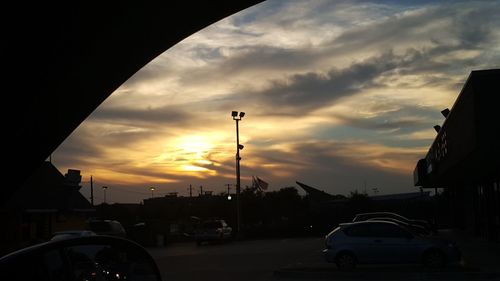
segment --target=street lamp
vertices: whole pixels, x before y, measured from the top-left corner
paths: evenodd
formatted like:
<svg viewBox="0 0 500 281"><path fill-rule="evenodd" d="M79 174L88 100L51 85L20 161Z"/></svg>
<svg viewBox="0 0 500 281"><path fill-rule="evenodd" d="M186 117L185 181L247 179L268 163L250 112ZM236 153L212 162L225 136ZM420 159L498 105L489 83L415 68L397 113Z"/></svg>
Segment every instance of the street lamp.
<svg viewBox="0 0 500 281"><path fill-rule="evenodd" d="M232 111L231 114L232 118L236 121L236 194L237 216L237 233L240 233L241 219L241 213L240 190L240 162L241 158L239 152L239 151L243 149L244 146L239 144L239 123L245 115L245 113L243 112Z"/></svg>
<svg viewBox="0 0 500 281"><path fill-rule="evenodd" d="M108 187L106 186L102 186L102 187L104 194L104 199L103 203L106 203L106 191Z"/></svg>
<svg viewBox="0 0 500 281"><path fill-rule="evenodd" d="M444 117L447 118L450 112L451 111L447 108L441 111L441 112Z"/></svg>
<svg viewBox="0 0 500 281"><path fill-rule="evenodd" d="M229 201L233 200L232 199L230 192L230 184L227 184L227 200Z"/></svg>
<svg viewBox="0 0 500 281"><path fill-rule="evenodd" d="M154 192L155 188L154 187L150 187L151 193L151 198L155 197L154 196Z"/></svg>

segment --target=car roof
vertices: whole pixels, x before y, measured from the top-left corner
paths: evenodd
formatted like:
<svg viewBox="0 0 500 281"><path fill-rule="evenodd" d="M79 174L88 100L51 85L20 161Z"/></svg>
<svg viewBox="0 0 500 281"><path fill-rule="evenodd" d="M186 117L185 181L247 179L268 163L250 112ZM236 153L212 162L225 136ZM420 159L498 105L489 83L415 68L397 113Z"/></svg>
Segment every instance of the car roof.
<svg viewBox="0 0 500 281"><path fill-rule="evenodd" d="M365 220L367 221L363 221L351 222L343 223L339 224L339 226L344 227L356 225L369 224L390 224L399 226L398 225L398 224L394 222L381 220Z"/></svg>
<svg viewBox="0 0 500 281"><path fill-rule="evenodd" d="M369 212L367 213L362 213L356 214L356 216L373 215L383 214L388 215L388 214L393 215L400 217L404 217L403 216L393 212Z"/></svg>
<svg viewBox="0 0 500 281"><path fill-rule="evenodd" d="M383 221L391 221L405 224L409 224L405 222L397 219L396 218L386 217L373 217L375 218L370 218L367 220L372 221L380 220Z"/></svg>

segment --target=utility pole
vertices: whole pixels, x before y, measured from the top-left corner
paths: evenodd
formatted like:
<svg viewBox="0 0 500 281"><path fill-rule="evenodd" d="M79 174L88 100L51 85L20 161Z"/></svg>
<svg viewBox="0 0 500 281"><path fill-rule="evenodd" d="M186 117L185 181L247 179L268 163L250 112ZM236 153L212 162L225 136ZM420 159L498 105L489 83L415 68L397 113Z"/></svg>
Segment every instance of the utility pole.
<svg viewBox="0 0 500 281"><path fill-rule="evenodd" d="M90 195L91 205L94 206L94 202L93 189L93 178L91 174L90 181Z"/></svg>
<svg viewBox="0 0 500 281"><path fill-rule="evenodd" d="M204 195L203 194L203 188L200 184L200 196Z"/></svg>
<svg viewBox="0 0 500 281"><path fill-rule="evenodd" d="M191 199L192 195L192 186L190 183L189 190L189 196Z"/></svg>

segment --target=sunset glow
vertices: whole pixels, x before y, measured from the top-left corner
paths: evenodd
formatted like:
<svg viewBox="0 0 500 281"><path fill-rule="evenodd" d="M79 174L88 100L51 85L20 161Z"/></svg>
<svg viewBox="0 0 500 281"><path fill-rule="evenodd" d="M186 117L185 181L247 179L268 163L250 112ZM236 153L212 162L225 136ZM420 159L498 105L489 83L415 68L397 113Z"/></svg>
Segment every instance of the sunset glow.
<svg viewBox="0 0 500 281"><path fill-rule="evenodd" d="M85 193L91 175L111 187L145 191L146 187L155 185L158 196L175 191L186 195L189 185L205 186L216 192L224 192L228 183L235 184L236 126L230 114L233 110L247 112L239 124L240 133L242 186L250 185L252 176L258 176L268 182L270 191L295 184L297 180L332 193L346 194L366 183L377 187L381 194L414 191L412 172L418 159L424 156L435 134L433 126L444 122L440 110L451 107L471 70L497 68L500 60L500 5L496 2L457 1L452 3L379 1L358 3L349 1L285 1L269 0L215 23L192 35L153 60L118 89L53 153L53 163L63 171L70 168L82 170ZM119 202L138 202L143 195L116 191L112 200Z"/></svg>

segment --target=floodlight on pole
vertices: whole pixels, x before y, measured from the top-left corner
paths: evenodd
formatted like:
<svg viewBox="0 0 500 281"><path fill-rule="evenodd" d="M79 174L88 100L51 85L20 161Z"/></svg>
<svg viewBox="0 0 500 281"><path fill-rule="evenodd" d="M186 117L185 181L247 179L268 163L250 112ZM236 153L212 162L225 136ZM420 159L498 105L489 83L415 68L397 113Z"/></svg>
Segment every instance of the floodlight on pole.
<svg viewBox="0 0 500 281"><path fill-rule="evenodd" d="M109 188L106 186L102 186L103 191L104 195L104 198L103 203L106 203L106 190Z"/></svg>
<svg viewBox="0 0 500 281"><path fill-rule="evenodd" d="M232 111L231 114L232 118L236 121L236 195L237 217L237 233L240 234L241 224L241 199L240 194L241 190L240 177L240 161L241 159L240 154L240 150L242 150L244 146L239 144L239 123L245 115L244 112ZM230 200L229 195L228 196L228 200Z"/></svg>
<svg viewBox="0 0 500 281"><path fill-rule="evenodd" d="M155 187L150 187L151 193L151 198L155 197L154 196L154 193Z"/></svg>
<svg viewBox="0 0 500 281"><path fill-rule="evenodd" d="M449 116L450 110L447 108L443 110L442 109L441 114L446 118L447 118L448 114Z"/></svg>

